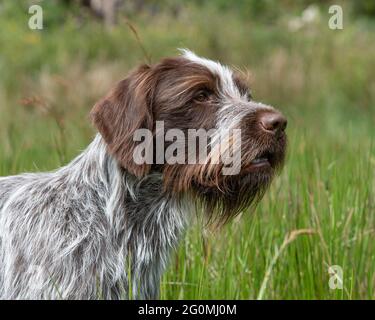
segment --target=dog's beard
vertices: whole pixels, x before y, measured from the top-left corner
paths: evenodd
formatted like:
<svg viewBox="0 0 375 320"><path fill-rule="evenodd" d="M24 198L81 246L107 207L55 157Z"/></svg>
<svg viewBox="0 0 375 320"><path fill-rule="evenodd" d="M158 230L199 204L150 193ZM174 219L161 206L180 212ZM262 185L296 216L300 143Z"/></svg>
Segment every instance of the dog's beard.
<svg viewBox="0 0 375 320"><path fill-rule="evenodd" d="M194 200L203 211L208 223L217 224L224 224L243 211L254 208L262 198L272 181L274 176L280 171L284 163L286 148L286 137L285 135L279 139L247 140L245 146L251 146L251 148L243 148L241 160L241 169L239 173L234 175L223 175L223 163L212 165L208 164L168 165L163 166L164 185L166 192L176 197L186 193L192 196ZM260 165L257 159L267 159L266 165Z"/></svg>
<svg viewBox="0 0 375 320"><path fill-rule="evenodd" d="M210 178L201 174L196 176L191 174L194 170L194 166L185 166L169 168L168 179L164 179L166 192L178 197L187 193L192 196L198 207L200 206L208 223L221 225L245 210L254 208L262 198L265 192L270 185L275 175L282 166L281 161L275 168L271 167L257 170L250 172L242 172L237 175L232 175L224 176L221 174L216 176L211 174Z"/></svg>
<svg viewBox="0 0 375 320"><path fill-rule="evenodd" d="M200 201L208 223L217 224L224 224L240 213L250 208L254 208L261 199L269 186L274 175L273 171L265 173L260 171L243 175L228 176L223 180L219 186L214 187L210 187L199 185L198 184L193 186L194 194Z"/></svg>

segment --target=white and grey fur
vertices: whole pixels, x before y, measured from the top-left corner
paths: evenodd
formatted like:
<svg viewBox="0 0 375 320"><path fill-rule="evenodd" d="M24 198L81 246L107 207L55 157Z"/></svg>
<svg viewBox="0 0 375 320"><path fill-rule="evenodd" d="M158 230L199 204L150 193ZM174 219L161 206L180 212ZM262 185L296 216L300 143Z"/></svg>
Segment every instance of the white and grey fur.
<svg viewBox="0 0 375 320"><path fill-rule="evenodd" d="M124 172L106 150L106 145L98 134L92 144L78 157L67 166L55 172L36 174L27 174L0 179L0 298L5 299L113 299L128 298L149 299L158 297L160 277L167 264L170 252L177 244L186 224L188 208L182 203L175 203L173 199L167 199L161 196L161 177L157 175L150 175L138 181ZM130 283L133 292L127 291Z"/></svg>
<svg viewBox="0 0 375 320"><path fill-rule="evenodd" d="M48 173L24 174L11 177L0 178L0 299L119 299L124 298L149 299L158 298L160 278L167 265L171 253L177 245L193 213L194 202L187 198L166 197L162 190L162 176L154 172L140 179L136 178L121 167L116 159L108 153L106 143L99 133L86 150L68 165L56 171ZM249 112L248 101L241 96L233 83L231 71L215 62L198 57L186 50L183 57L205 66L220 77L224 89L223 96L238 100L225 104L218 120L220 127L230 127L229 118L236 122ZM225 105L241 102L248 105L245 113L244 108L225 112ZM269 106L260 105L263 109Z"/></svg>

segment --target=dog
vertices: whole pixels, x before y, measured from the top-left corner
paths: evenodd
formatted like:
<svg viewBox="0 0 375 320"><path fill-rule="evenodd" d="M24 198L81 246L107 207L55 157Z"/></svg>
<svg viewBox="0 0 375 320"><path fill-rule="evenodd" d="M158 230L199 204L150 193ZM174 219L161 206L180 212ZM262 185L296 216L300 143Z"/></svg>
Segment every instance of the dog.
<svg viewBox="0 0 375 320"><path fill-rule="evenodd" d="M240 74L221 64L198 56L187 50L182 50L181 54L152 65L143 65L134 70L92 108L91 119L98 132L92 143L79 156L66 166L50 173L32 173L0 178L0 298L8 299L158 299L160 279L171 255L196 213L203 212L209 223L223 224L244 210L257 204L284 162L287 142L285 130L288 121L280 112L268 105L253 101L248 84ZM165 130L177 129L185 134L189 129L214 130L206 149L205 162L190 163L168 162L165 154L161 156L151 152L153 163L136 161L135 151L141 142L134 138L139 129L145 129L152 133L153 140L146 145L152 147L160 133L155 130L155 122L162 122ZM225 163L212 161L217 155L217 136L232 129L241 129L241 167L235 174L223 174ZM239 144L229 137L226 149ZM165 141L164 151L174 143L174 139Z"/></svg>

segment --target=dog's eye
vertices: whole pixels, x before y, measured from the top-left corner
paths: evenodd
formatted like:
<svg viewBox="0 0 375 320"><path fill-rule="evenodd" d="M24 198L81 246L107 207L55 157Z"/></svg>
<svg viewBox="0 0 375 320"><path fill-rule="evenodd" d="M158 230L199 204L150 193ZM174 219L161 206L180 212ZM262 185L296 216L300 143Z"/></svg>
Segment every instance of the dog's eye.
<svg viewBox="0 0 375 320"><path fill-rule="evenodd" d="M210 92L206 91L207 90L202 90L200 91L195 95L194 100L198 101L199 102L203 102L209 99L210 95Z"/></svg>

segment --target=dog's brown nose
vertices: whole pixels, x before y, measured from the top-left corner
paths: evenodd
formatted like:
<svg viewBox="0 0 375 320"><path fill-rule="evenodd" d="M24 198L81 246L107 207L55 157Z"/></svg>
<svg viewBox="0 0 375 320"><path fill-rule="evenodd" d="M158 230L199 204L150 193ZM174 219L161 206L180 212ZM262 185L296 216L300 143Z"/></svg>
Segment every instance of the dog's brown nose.
<svg viewBox="0 0 375 320"><path fill-rule="evenodd" d="M287 125L287 120L281 113L277 112L267 112L263 114L262 114L260 118L260 123L264 130L269 131L275 133L279 133L285 130L285 129Z"/></svg>

